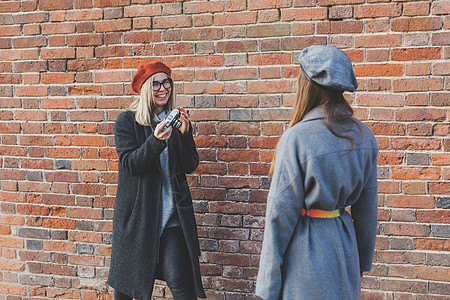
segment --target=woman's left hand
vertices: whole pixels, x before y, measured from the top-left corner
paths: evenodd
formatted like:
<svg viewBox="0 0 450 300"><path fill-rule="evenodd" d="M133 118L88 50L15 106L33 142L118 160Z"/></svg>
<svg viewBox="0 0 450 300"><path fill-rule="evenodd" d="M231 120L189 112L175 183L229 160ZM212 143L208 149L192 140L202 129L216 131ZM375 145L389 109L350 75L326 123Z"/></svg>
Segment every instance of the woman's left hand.
<svg viewBox="0 0 450 300"><path fill-rule="evenodd" d="M189 132L190 128L189 123L189 119L188 115L186 111L183 107L179 106L180 107L176 107L180 110L180 115L179 120L182 124L179 128L179 130L183 135Z"/></svg>

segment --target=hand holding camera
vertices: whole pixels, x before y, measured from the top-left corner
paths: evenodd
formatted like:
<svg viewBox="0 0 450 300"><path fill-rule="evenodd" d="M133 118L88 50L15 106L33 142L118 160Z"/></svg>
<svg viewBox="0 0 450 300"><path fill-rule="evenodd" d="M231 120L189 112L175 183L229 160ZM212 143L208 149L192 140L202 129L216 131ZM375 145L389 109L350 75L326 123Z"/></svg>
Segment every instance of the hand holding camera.
<svg viewBox="0 0 450 300"><path fill-rule="evenodd" d="M172 110L168 116L161 122L156 126L154 134L157 139L162 140L167 140L170 138L173 128L178 129L182 134L186 134L189 130L189 119L187 113L184 108L179 106L179 107Z"/></svg>
<svg viewBox="0 0 450 300"><path fill-rule="evenodd" d="M177 119L180 117L180 113L179 109L175 108L176 109L173 109L167 117L166 119L166 123L162 130L163 131L167 130L169 127L170 126L178 129L183 124Z"/></svg>

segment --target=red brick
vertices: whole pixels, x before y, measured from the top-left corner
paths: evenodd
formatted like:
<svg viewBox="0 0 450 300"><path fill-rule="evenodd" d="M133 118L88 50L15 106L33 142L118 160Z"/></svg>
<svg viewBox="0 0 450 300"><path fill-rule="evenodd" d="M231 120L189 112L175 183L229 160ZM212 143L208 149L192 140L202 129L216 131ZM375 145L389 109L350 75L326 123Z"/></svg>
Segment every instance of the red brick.
<svg viewBox="0 0 450 300"><path fill-rule="evenodd" d="M68 89L68 94L71 95L101 95L102 93L102 86L98 85L78 85L76 86L69 86Z"/></svg>
<svg viewBox="0 0 450 300"><path fill-rule="evenodd" d="M291 64L291 54L287 53L278 53L274 54L249 54L248 60L248 64L251 65L272 65L287 64Z"/></svg>
<svg viewBox="0 0 450 300"><path fill-rule="evenodd" d="M131 79L131 73L128 71L110 71L108 72L104 72L100 73L100 72L95 73L95 78L94 82L99 83L120 82L129 82Z"/></svg>
<svg viewBox="0 0 450 300"><path fill-rule="evenodd" d="M406 109L401 109L397 111L396 115L396 119L400 121L444 121L446 116L446 111L443 109L437 109L429 108L431 109L421 108L404 108Z"/></svg>
<svg viewBox="0 0 450 300"><path fill-rule="evenodd" d="M159 32L147 31L141 31L137 32L125 32L123 36L124 42L125 43L141 43L156 42L160 42L161 40L161 33Z"/></svg>
<svg viewBox="0 0 450 300"><path fill-rule="evenodd" d="M48 19L48 12L35 12L37 13L32 13L20 14L14 15L14 23L16 24L35 23L39 23L46 22Z"/></svg>
<svg viewBox="0 0 450 300"><path fill-rule="evenodd" d="M318 7L316 8L299 8L281 9L281 21L296 21L317 20L322 20L326 19L327 15L327 9L324 7Z"/></svg>
<svg viewBox="0 0 450 300"><path fill-rule="evenodd" d="M420 180L439 180L440 178L441 172L440 168L432 167L399 167L393 166L391 169L391 177L392 179L415 180L419 179Z"/></svg>
<svg viewBox="0 0 450 300"><path fill-rule="evenodd" d="M17 38L13 39L13 47L16 48L30 48L46 46L47 44L47 38L40 36L38 37L27 37Z"/></svg>
<svg viewBox="0 0 450 300"><path fill-rule="evenodd" d="M435 1L431 3L431 12L434 16L434 14L439 15L448 15L450 12L450 6L448 2L446 1Z"/></svg>
<svg viewBox="0 0 450 300"><path fill-rule="evenodd" d="M102 34L80 34L76 35L69 35L67 38L67 45L72 47L89 46L98 46L103 44L103 39Z"/></svg>
<svg viewBox="0 0 450 300"><path fill-rule="evenodd" d="M406 70L405 75L408 76L422 76L431 75L431 64L427 62L423 63L411 63L406 65Z"/></svg>
<svg viewBox="0 0 450 300"><path fill-rule="evenodd" d="M348 4L360 4L364 2L364 0L318 0L318 4L321 6L341 5ZM294 0L294 1L300 2L302 5L305 0Z"/></svg>
<svg viewBox="0 0 450 300"><path fill-rule="evenodd" d="M73 8L73 1L71 0L62 0L58 1L48 0L40 0L39 3L39 10L68 10Z"/></svg>
<svg viewBox="0 0 450 300"><path fill-rule="evenodd" d="M74 33L75 31L75 23L47 23L41 25L42 30L42 34L46 35L63 34L67 34Z"/></svg>
<svg viewBox="0 0 450 300"><path fill-rule="evenodd" d="M386 198L386 204L388 207L407 208L434 208L435 203L434 197L428 196L422 196L402 195L388 195Z"/></svg>
<svg viewBox="0 0 450 300"><path fill-rule="evenodd" d="M185 83L184 86L184 93L187 94L221 94L223 91L223 84L221 83Z"/></svg>
<svg viewBox="0 0 450 300"><path fill-rule="evenodd" d="M448 153L432 153L431 156L431 160L433 165L440 166L446 166L450 165L450 154ZM447 125L447 130L449 130L449 128Z"/></svg>
<svg viewBox="0 0 450 300"><path fill-rule="evenodd" d="M183 66L186 67L219 67L223 66L224 61L223 60L223 56L219 55L206 55L204 56L184 56L183 59Z"/></svg>
<svg viewBox="0 0 450 300"><path fill-rule="evenodd" d="M354 67L355 75L358 77L397 77L403 75L403 65L399 64L368 64L366 65L357 65Z"/></svg>
<svg viewBox="0 0 450 300"><path fill-rule="evenodd" d="M105 171L107 170L107 166L106 161L96 160L89 160L83 159L85 160L77 160L73 161L73 169L76 170L90 171L94 170L101 171Z"/></svg>
<svg viewBox="0 0 450 300"><path fill-rule="evenodd" d="M324 34L355 33L362 33L363 29L363 22L361 21L332 21L330 22L321 22L317 23L317 33L320 34Z"/></svg>
<svg viewBox="0 0 450 300"><path fill-rule="evenodd" d="M75 49L73 48L55 48L51 49L49 48L45 48L47 49L42 49L41 54L41 59L47 60L50 59L68 59L75 58Z"/></svg>
<svg viewBox="0 0 450 300"><path fill-rule="evenodd" d="M450 105L450 98L448 93L432 93L431 95L430 104L434 106L446 106Z"/></svg>
<svg viewBox="0 0 450 300"><path fill-rule="evenodd" d="M162 6L158 4L154 5L148 5L136 6L138 5L128 6L124 7L124 17L128 18L129 17L146 17L157 16L162 14Z"/></svg>
<svg viewBox="0 0 450 300"><path fill-rule="evenodd" d="M450 192L450 186L449 182L429 182L428 185L429 193L431 194L444 195L448 195Z"/></svg>
<svg viewBox="0 0 450 300"><path fill-rule="evenodd" d="M95 49L95 56L98 57L114 57L131 56L132 52L132 47L130 46L107 46L103 47L99 47Z"/></svg>
<svg viewBox="0 0 450 300"><path fill-rule="evenodd" d="M252 285L251 285L253 281L249 280L235 279L227 278L221 279L223 278L216 278L218 279L213 279L211 284L214 289L224 289L231 292L240 293L248 293L252 291Z"/></svg>
<svg viewBox="0 0 450 300"><path fill-rule="evenodd" d="M0 283L0 292L2 292L4 294L24 296L26 295L26 287L13 284L3 283L3 281L1 285Z"/></svg>
<svg viewBox="0 0 450 300"><path fill-rule="evenodd" d="M81 72L82 71L86 71L96 69L101 69L103 65L101 60L99 59L90 59L86 60L70 60L67 64L67 70L70 71L77 71Z"/></svg>
<svg viewBox="0 0 450 300"><path fill-rule="evenodd" d="M153 17L153 28L158 29L176 28L185 27L191 27L192 25L192 17L190 16L183 15L180 15L176 16L164 16L158 17L160 16Z"/></svg>
<svg viewBox="0 0 450 300"><path fill-rule="evenodd" d="M99 21L95 22L95 31L98 32L108 32L115 31L113 32L120 31L131 30L131 20L129 19L118 19L116 20L111 20Z"/></svg>
<svg viewBox="0 0 450 300"><path fill-rule="evenodd" d="M399 3L394 3L390 4L379 4L359 5L354 7L354 18L369 18L390 17L396 17L401 15L402 11L402 5Z"/></svg>
<svg viewBox="0 0 450 300"><path fill-rule="evenodd" d="M55 172L47 172L45 173L45 177L46 181L51 182L78 182L78 173L74 172L62 171L59 171Z"/></svg>
<svg viewBox="0 0 450 300"><path fill-rule="evenodd" d="M414 239L414 248L417 250L422 250L441 251L450 251L450 241L445 239L441 239L421 238L423 239L416 238L418 239Z"/></svg>
<svg viewBox="0 0 450 300"><path fill-rule="evenodd" d="M393 81L393 92L410 92L431 91L438 91L442 89L442 78L422 78L420 79L412 78L410 79L398 79Z"/></svg>
<svg viewBox="0 0 450 300"><path fill-rule="evenodd" d="M371 35L355 36L355 47L360 48L370 48L391 47L397 47L402 45L402 36L399 34L390 34L388 35Z"/></svg>
<svg viewBox="0 0 450 300"><path fill-rule="evenodd" d="M251 94L272 93L287 93L291 91L291 83L288 81L257 81L253 82L253 81L248 83L248 93Z"/></svg>
<svg viewBox="0 0 450 300"><path fill-rule="evenodd" d="M102 19L103 15L103 13L101 9L91 9L89 10L75 10L67 11L67 20L70 21L87 21L98 20Z"/></svg>
<svg viewBox="0 0 450 300"><path fill-rule="evenodd" d="M130 0L94 0L94 7L110 7L121 6L125 6L130 5Z"/></svg>
<svg viewBox="0 0 450 300"><path fill-rule="evenodd" d="M183 13L188 14L197 14L214 13L224 11L224 1L209 1L208 3L204 2L188 2L184 3L183 12Z"/></svg>
<svg viewBox="0 0 450 300"><path fill-rule="evenodd" d="M66 15L65 11L53 11L49 13L49 21L52 22L64 22L65 20L65 15Z"/></svg>
<svg viewBox="0 0 450 300"><path fill-rule="evenodd" d="M257 18L259 23L272 23L280 20L280 11L279 13L278 9L270 9L268 10L264 10L258 11L258 16Z"/></svg>
<svg viewBox="0 0 450 300"><path fill-rule="evenodd" d="M83 136L79 135L81 136L74 136L72 139L72 145L77 146L95 146L99 147L107 145L106 144L106 142L105 137L97 136Z"/></svg>
<svg viewBox="0 0 450 300"><path fill-rule="evenodd" d="M292 36L312 35L315 31L315 27L314 24L308 23L293 23L291 26Z"/></svg>
<svg viewBox="0 0 450 300"><path fill-rule="evenodd" d="M367 106L380 107L401 107L403 103L403 99L402 95L394 94L362 94L362 93L357 95L356 99L356 103L359 105Z"/></svg>
<svg viewBox="0 0 450 300"><path fill-rule="evenodd" d="M276 8L290 7L292 1L286 0L273 0L267 1L249 0L248 3L248 9L251 10L271 9Z"/></svg>
<svg viewBox="0 0 450 300"><path fill-rule="evenodd" d="M52 138L49 136L38 136L24 135L20 137L20 143L21 145L25 145L32 146L32 145L39 146L48 146L52 145Z"/></svg>
<svg viewBox="0 0 450 300"><path fill-rule="evenodd" d="M445 269L436 267L420 266L415 266L414 269L414 278L437 281L448 281L448 278L450 278L450 269Z"/></svg>
<svg viewBox="0 0 450 300"><path fill-rule="evenodd" d="M312 36L314 37L303 37L283 38L282 40L281 49L284 50L292 50L304 48L313 45L325 45L326 43L326 38L324 37L316 37Z"/></svg>
<svg viewBox="0 0 450 300"><path fill-rule="evenodd" d="M401 18L395 19L391 21L391 31L403 31L407 32L414 31L426 31L437 30L442 28L442 21L440 17L418 17L414 18Z"/></svg>
<svg viewBox="0 0 450 300"><path fill-rule="evenodd" d="M418 224L400 223L384 223L381 230L382 233L387 235L406 236L412 236L419 237L428 236L430 232L430 230L429 226L425 225Z"/></svg>
<svg viewBox="0 0 450 300"><path fill-rule="evenodd" d="M230 12L232 13L218 14L214 14L214 25L219 26L239 25L252 24L256 23L257 16L257 12Z"/></svg>
<svg viewBox="0 0 450 300"><path fill-rule="evenodd" d="M416 212L417 218L417 222L422 223L441 223L446 224L450 223L450 212L443 210L437 210L429 211L431 210L421 211L420 210ZM448 189L447 192L448 194Z"/></svg>
<svg viewBox="0 0 450 300"><path fill-rule="evenodd" d="M247 29L247 37L252 37L256 38L261 37L269 37L284 36L288 36L290 33L290 26L287 24L270 24L266 25L258 25L248 26Z"/></svg>
<svg viewBox="0 0 450 300"><path fill-rule="evenodd" d="M21 97L38 97L47 96L48 94L48 87L46 86L16 86L15 90L16 92L16 96Z"/></svg>
<svg viewBox="0 0 450 300"><path fill-rule="evenodd" d="M450 75L450 63L448 62L440 62L436 63L433 63L432 68L432 74L435 75Z"/></svg>
<svg viewBox="0 0 450 300"><path fill-rule="evenodd" d="M426 60L430 60L441 59L441 48L435 47L429 47L425 48L413 48L391 49L391 59L394 61L403 61Z"/></svg>
<svg viewBox="0 0 450 300"><path fill-rule="evenodd" d="M256 51L257 47L257 41L255 40L246 40L244 41L222 41L218 42L216 47L216 51L220 53L225 53L244 52L252 52Z"/></svg>
<svg viewBox="0 0 450 300"><path fill-rule="evenodd" d="M94 195L96 196L101 195L105 195L106 193L106 187L102 185L94 184L74 184L73 183L72 188L73 193L80 195Z"/></svg>
<svg viewBox="0 0 450 300"><path fill-rule="evenodd" d="M221 161L236 161L245 162L254 161L254 162L259 160L259 154L257 150L219 150L218 155L218 159Z"/></svg>
<svg viewBox="0 0 450 300"><path fill-rule="evenodd" d="M73 83L75 80L75 74L71 73L45 73L41 75L41 83L46 84L66 84Z"/></svg>
<svg viewBox="0 0 450 300"><path fill-rule="evenodd" d="M156 44L154 50L155 55L162 56L173 55L190 54L194 54L194 44L192 43L187 43L181 42L183 43L172 43Z"/></svg>
<svg viewBox="0 0 450 300"><path fill-rule="evenodd" d="M19 36L20 34L20 26L18 25L14 25L10 26L2 26L0 29L0 36Z"/></svg>
<svg viewBox="0 0 450 300"><path fill-rule="evenodd" d="M0 12L2 13L15 12L19 12L20 10L21 2L19 1L6 1L8 2L4 2L0 3Z"/></svg>
<svg viewBox="0 0 450 300"><path fill-rule="evenodd" d="M429 3L421 2L417 3L404 3L403 6L403 15L406 16L415 16L428 15L430 11L430 8Z"/></svg>

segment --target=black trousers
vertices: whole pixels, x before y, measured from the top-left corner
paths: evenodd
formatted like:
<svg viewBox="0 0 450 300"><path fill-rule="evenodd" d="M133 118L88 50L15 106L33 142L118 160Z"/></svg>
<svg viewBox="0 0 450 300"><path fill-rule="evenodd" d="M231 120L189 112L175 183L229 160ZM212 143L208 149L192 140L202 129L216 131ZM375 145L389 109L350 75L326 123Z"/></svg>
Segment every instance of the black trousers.
<svg viewBox="0 0 450 300"><path fill-rule="evenodd" d="M197 300L193 286L193 273L191 268L189 255L182 230L180 226L165 229L160 241L160 261L164 277L169 288L175 300ZM116 290L114 290L114 300L131 300L132 298Z"/></svg>

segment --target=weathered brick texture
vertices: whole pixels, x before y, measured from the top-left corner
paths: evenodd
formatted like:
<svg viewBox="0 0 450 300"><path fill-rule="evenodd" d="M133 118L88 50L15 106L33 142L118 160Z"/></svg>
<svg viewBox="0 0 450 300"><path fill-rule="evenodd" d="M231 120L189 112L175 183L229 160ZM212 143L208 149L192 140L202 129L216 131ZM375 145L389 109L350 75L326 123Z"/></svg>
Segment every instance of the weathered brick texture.
<svg viewBox="0 0 450 300"><path fill-rule="evenodd" d="M265 202L270 181L266 174L278 139L287 125L295 99L295 79L299 72L298 55L303 48L312 44L331 44L347 52L354 64L359 86L355 94L346 96L355 109L355 114L372 129L380 146L379 167L379 229L373 270L364 276L362 299L448 299L450 295L450 179L449 62L449 1L319 0L225 0L203 1L157 0L2 0L0 7L0 299L112 299L111 289L106 286L110 255L112 223L118 164L113 135L114 119L136 97L129 84L134 71L143 62L161 60L173 68L179 103L187 108L193 123L201 160L199 168L189 178L194 200L202 253L201 268L208 299L253 299L264 225ZM170 292L161 281L156 283L155 294L156 299L171 298Z"/></svg>

